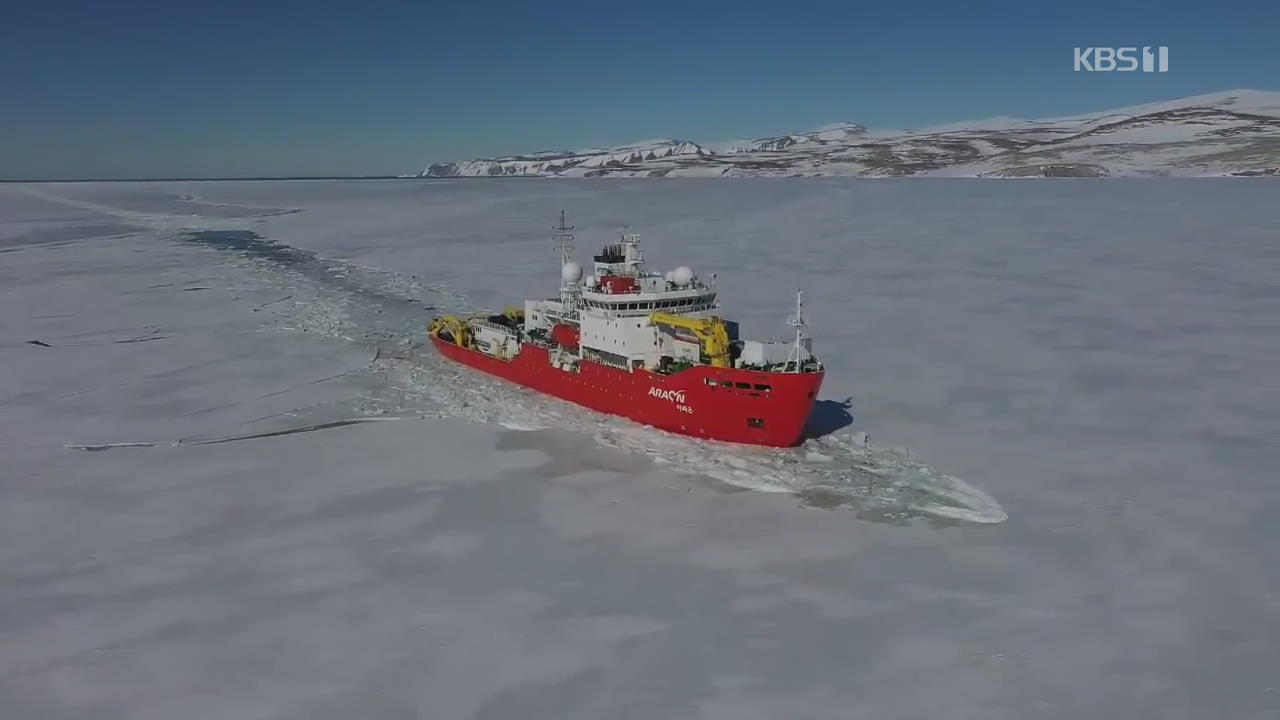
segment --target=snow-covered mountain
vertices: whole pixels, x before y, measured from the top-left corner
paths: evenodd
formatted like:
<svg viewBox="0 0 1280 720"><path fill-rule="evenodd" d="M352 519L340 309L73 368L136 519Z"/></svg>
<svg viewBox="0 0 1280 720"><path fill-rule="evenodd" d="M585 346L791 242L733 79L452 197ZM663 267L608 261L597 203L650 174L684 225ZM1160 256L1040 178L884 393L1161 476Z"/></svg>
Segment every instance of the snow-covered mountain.
<svg viewBox="0 0 1280 720"><path fill-rule="evenodd" d="M1234 90L1068 117L1038 120L994 118L905 131L871 131L857 124L839 123L810 131L757 139L700 145L686 140L651 140L620 147L551 152L429 165L420 175L427 177L545 176L582 177L623 176L665 177L718 176L893 176L1043 177L1280 175L1280 91Z"/></svg>
<svg viewBox="0 0 1280 720"><path fill-rule="evenodd" d="M613 148L593 148L576 151L543 151L530 154L489 159L479 159L455 163L433 164L426 168L420 175L434 177L473 176L544 176L570 174L585 176L607 174L613 171L659 162L671 163L692 161L713 156L715 152L694 142L662 139L646 141Z"/></svg>

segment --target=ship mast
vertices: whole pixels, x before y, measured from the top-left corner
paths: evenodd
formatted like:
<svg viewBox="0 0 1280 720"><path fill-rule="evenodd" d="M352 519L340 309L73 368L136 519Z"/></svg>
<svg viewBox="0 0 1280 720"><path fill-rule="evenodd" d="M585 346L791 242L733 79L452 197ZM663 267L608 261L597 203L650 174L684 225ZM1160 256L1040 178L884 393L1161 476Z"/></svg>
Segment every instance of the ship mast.
<svg viewBox="0 0 1280 720"><path fill-rule="evenodd" d="M572 259L574 248L574 236L572 232L575 226L565 224L566 222L565 211L561 209L560 214L559 226L551 228L555 231L552 237L556 244L555 248L559 253L561 257L561 264L562 266L573 260Z"/></svg>
<svg viewBox="0 0 1280 720"><path fill-rule="evenodd" d="M787 324L796 328L794 344L788 356L788 364L795 362L794 368L797 373L802 372L801 363L806 353L804 348L806 337L804 333L807 323L803 313L803 290L798 289L796 295L796 314L787 319Z"/></svg>
<svg viewBox="0 0 1280 720"><path fill-rule="evenodd" d="M561 281L560 294L562 306L562 311L565 316L572 316L575 308L577 296L580 288L578 282L580 278L573 279L565 271L566 266L573 262L574 244L574 225L566 225L565 212L561 209L559 225L553 228L554 233L552 237L561 259Z"/></svg>
<svg viewBox="0 0 1280 720"><path fill-rule="evenodd" d="M639 246L640 235L630 232L630 227L623 227L621 234L620 243L623 249L624 259L624 273L633 276L639 276L643 260L643 254Z"/></svg>

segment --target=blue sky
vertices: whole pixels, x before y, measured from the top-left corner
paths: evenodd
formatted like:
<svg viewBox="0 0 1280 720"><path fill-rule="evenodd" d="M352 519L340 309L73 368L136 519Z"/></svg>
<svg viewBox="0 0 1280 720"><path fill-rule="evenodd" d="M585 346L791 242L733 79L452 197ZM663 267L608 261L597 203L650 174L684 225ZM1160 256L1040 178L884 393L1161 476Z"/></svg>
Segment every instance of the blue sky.
<svg viewBox="0 0 1280 720"><path fill-rule="evenodd" d="M539 2L161 2L29 3L13 0L0 24L0 178L49 178L389 174L413 171L432 161L673 136L707 142L774 134L846 120L876 127L909 127L993 116L1050 116L1240 87L1280 90L1280 2L895 2L891 3ZM1073 46L1169 45L1168 74L1072 72Z"/></svg>

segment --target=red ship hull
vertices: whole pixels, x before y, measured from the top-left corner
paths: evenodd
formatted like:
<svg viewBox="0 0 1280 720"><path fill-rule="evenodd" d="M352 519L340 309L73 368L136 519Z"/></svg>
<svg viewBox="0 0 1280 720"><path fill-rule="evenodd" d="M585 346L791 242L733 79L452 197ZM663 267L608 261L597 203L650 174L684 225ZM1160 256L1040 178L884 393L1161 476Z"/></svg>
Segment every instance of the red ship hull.
<svg viewBox="0 0 1280 720"><path fill-rule="evenodd" d="M805 373L778 373L697 365L668 376L642 369L632 372L583 359L575 371L562 370L550 363L547 349L526 342L514 358L503 360L432 336L436 349L449 359L537 391L598 411L626 418L678 434L729 442L784 447L799 443L824 376L823 372Z"/></svg>

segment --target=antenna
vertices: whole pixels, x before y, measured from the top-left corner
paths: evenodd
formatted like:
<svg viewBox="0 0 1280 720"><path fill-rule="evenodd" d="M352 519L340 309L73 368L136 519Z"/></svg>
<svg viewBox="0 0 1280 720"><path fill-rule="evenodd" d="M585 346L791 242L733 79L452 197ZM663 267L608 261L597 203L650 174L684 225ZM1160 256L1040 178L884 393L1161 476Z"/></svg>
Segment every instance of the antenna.
<svg viewBox="0 0 1280 720"><path fill-rule="evenodd" d="M801 333L803 328L808 325L803 315L803 289L798 289L796 295L796 314L787 318L787 324L797 328L797 334Z"/></svg>
<svg viewBox="0 0 1280 720"><path fill-rule="evenodd" d="M630 231L630 227L624 225L620 233L620 244L622 248L626 273L632 275L639 274L643 260L643 253L639 247L640 236Z"/></svg>
<svg viewBox="0 0 1280 720"><path fill-rule="evenodd" d="M573 259L574 244L573 225L566 225L565 214L564 210L561 210L559 225L552 228L555 231L552 237L556 244L553 249L558 251L561 257L561 263L562 267Z"/></svg>
<svg viewBox="0 0 1280 720"><path fill-rule="evenodd" d="M794 362L796 372L801 372L801 364L804 359L805 352L804 343L805 338L804 330L808 325L803 313L803 289L797 289L796 298L796 308L795 315L787 318L787 324L796 328L794 345L788 357L788 363Z"/></svg>

